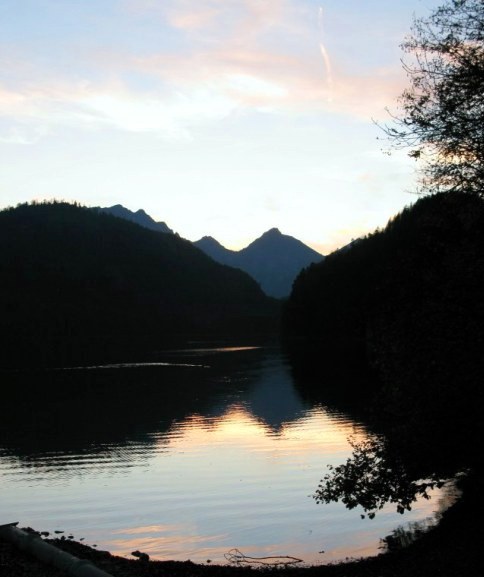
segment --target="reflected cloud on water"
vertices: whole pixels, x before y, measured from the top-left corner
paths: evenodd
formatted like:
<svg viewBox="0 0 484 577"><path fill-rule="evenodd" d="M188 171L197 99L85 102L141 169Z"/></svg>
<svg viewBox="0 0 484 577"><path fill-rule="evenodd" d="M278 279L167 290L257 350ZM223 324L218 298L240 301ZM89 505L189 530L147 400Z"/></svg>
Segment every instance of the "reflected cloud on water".
<svg viewBox="0 0 484 577"><path fill-rule="evenodd" d="M365 426L342 413L301 398L285 360L278 351L249 347L199 347L189 352L172 351L155 362L86 370L57 371L10 376L9 392L1 411L0 473L5 481L0 504L5 515L45 531L59 526L78 535L81 530L87 541L115 553L128 555L136 549L162 559L224 562L224 553L236 547L248 556L293 555L310 563L325 562L347 556L378 552L379 541L401 522L401 517L386 511L370 525L339 504L318 507L311 497L327 465L345 461L351 450L347 438L365 439ZM426 517L432 512L432 504L424 502L411 513L414 519ZM195 355L202 366L174 366Z"/></svg>

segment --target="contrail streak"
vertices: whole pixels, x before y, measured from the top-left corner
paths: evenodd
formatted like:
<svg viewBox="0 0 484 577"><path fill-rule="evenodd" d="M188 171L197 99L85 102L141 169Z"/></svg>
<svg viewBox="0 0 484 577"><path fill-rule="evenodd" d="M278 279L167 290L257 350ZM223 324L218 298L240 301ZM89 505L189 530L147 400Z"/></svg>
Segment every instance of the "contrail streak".
<svg viewBox="0 0 484 577"><path fill-rule="evenodd" d="M333 86L333 78L331 61L327 50L324 44L323 39L324 36L323 31L323 8L320 6L318 16L318 22L320 34L320 41L319 46L326 72L329 89L332 90Z"/></svg>

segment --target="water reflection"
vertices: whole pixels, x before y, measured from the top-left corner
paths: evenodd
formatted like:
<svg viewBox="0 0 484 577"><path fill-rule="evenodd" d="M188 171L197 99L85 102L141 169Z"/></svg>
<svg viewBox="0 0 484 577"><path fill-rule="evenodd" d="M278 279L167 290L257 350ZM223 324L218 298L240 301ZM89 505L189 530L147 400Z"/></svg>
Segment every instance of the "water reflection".
<svg viewBox="0 0 484 577"><path fill-rule="evenodd" d="M4 479L0 506L7 522L16 520L43 530L64 529L114 552L127 555L136 548L156 558L224 562L224 554L235 547L252 556L292 555L313 563L378 551L378 542L402 521L389 510L370 523L337 503L320 508L311 497L328 463L338 464L349 455L348 437L364 438L365 429L346 415L301 398L294 386L290 372L279 352L246 347L233 349L198 347L195 352L170 351L152 364L135 367L64 371L8 375L6 400L1 409L0 473ZM417 505L408 520L429 516L433 502ZM195 355L200 366L172 366L189 363Z"/></svg>

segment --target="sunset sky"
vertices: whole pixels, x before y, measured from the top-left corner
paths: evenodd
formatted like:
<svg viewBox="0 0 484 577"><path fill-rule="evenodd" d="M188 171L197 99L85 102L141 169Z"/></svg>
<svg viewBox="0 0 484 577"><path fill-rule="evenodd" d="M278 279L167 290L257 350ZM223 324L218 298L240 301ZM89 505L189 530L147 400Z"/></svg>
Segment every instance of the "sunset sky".
<svg viewBox="0 0 484 577"><path fill-rule="evenodd" d="M414 201L415 163L403 153L382 154L385 143L376 139L383 134L374 122L389 119L384 107L397 110L397 97L408 83L401 67L399 45L409 31L413 15L426 16L441 0L0 0L0 208L35 199L67 199L91 206L122 204L132 210L141 208L191 241L210 234L229 248L240 249L273 226L325 253L381 225L402 207Z"/></svg>

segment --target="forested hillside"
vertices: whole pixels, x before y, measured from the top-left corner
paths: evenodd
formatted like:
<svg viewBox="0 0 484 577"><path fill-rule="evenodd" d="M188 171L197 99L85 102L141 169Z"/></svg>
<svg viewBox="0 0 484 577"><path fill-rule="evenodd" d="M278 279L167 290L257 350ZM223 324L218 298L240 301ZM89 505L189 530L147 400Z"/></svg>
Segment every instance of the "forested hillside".
<svg viewBox="0 0 484 577"><path fill-rule="evenodd" d="M216 263L188 242L174 235L155 232L110 215L65 203L45 203L32 205L23 205L0 212L0 270L2 282L0 286L0 308L3 346L0 354L1 366L43 363L58 364L80 361L93 355L100 358L112 351L120 351L141 347L157 348L161 341L183 332L201 332L208 334L243 331L256 333L273 329L276 312L274 302L263 294L256 282L243 272Z"/></svg>
<svg viewBox="0 0 484 577"><path fill-rule="evenodd" d="M373 408L373 423L384 431L392 451L377 452L373 446L367 466L397 454L400 464L393 463L384 470L409 483L424 478L442 478L470 467L474 470L481 469L480 445L484 434L481 415L484 407L484 299L484 199L472 194L451 194L441 193L421 199L390 221L386 228L363 239L348 250L329 255L324 261L305 270L297 279L285 312L284 326L287 339L306 353L304 367L310 366L320 374L319 385L323 390L329 367L335 363L372 368L380 386L367 392L366 405ZM403 490L404 481L396 485L381 470L373 471L373 479L381 483L373 489L373 495L384 489L389 495L391 486ZM356 382L345 384L345 396L356 394ZM405 490L411 494L416 487L407 485Z"/></svg>

